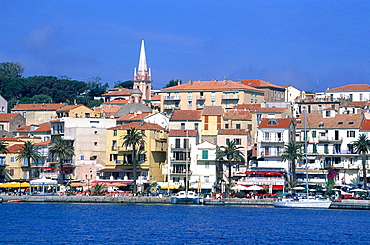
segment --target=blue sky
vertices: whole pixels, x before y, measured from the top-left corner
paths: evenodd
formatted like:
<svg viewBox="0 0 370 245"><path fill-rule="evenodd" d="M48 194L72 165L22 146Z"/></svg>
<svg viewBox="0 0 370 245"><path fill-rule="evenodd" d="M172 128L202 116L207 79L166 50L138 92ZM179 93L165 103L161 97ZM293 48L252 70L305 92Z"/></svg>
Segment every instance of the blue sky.
<svg viewBox="0 0 370 245"><path fill-rule="evenodd" d="M25 68L24 76L42 75L65 76L78 80L85 81L92 77L101 77L103 82L108 82L111 86L118 80L124 81L133 79L133 70L138 64L141 39L145 40L148 67L152 69L153 88L160 89L171 79L180 79L184 82L199 79L206 80L227 78L232 80L245 79L261 79L281 86L292 85L300 89L314 92L349 84L369 84L370 69L370 1L241 1L139 1L96 1L92 0L60 1L25 1L1 0L0 5L0 62L20 62Z"/></svg>

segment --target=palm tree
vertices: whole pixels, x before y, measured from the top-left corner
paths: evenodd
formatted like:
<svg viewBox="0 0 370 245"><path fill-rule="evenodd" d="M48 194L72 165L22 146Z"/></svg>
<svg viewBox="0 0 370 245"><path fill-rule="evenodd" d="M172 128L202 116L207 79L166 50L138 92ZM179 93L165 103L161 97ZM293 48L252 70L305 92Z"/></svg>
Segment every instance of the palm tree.
<svg viewBox="0 0 370 245"><path fill-rule="evenodd" d="M71 140L66 140L61 138L57 138L55 142L49 147L49 154L51 157L55 157L59 159L60 169L59 180L60 184L63 184L64 179L64 175L63 166L64 162L74 156L74 148Z"/></svg>
<svg viewBox="0 0 370 245"><path fill-rule="evenodd" d="M145 133L136 129L137 128L130 128L127 132L127 134L122 137L123 141L122 147L123 145L127 148L131 147L132 149L131 153L132 151L133 172L133 176L134 180L133 185L133 193L137 192L136 180L137 178L136 166L137 162L137 156L142 149L140 149L141 146L145 144L144 137L146 137Z"/></svg>
<svg viewBox="0 0 370 245"><path fill-rule="evenodd" d="M4 141L0 141L0 154L5 154L9 153L8 148L7 150L7 145Z"/></svg>
<svg viewBox="0 0 370 245"><path fill-rule="evenodd" d="M352 148L356 153L360 155L362 160L363 174L363 188L367 190L368 189L367 185L366 168L366 155L369 151L370 153L370 141L367 136L366 134L360 134L358 140L353 142L350 144Z"/></svg>
<svg viewBox="0 0 370 245"><path fill-rule="evenodd" d="M19 153L17 154L16 159L18 161L27 160L27 163L29 175L29 180L32 180L32 175L31 160L34 161L36 161L42 158L41 154L38 152L35 146L35 144L30 141L26 141Z"/></svg>
<svg viewBox="0 0 370 245"><path fill-rule="evenodd" d="M239 146L237 145L235 140L233 140L227 142L226 146L221 146L219 150L217 150L216 155L216 159L219 160L223 160L226 158L228 162L228 172L229 170L228 176L228 180L230 186L231 184L231 166L233 161L241 162L245 162L245 158L244 153L240 150L244 148L243 146Z"/></svg>
<svg viewBox="0 0 370 245"><path fill-rule="evenodd" d="M296 143L297 142L289 142L288 144L284 145L284 151L281 156L281 161L290 161L290 173L292 173L291 182L293 182L293 186L296 181L296 160L301 160L304 158L304 154L302 151L302 147L301 145Z"/></svg>

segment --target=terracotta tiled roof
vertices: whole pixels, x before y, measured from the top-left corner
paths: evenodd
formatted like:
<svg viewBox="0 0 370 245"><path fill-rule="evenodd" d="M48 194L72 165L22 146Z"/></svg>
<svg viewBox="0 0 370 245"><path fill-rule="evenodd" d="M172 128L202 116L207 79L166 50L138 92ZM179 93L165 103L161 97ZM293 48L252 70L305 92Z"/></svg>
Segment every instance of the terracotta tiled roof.
<svg viewBox="0 0 370 245"><path fill-rule="evenodd" d="M241 80L240 82L244 84L245 85L246 85L258 88L266 87L270 87L283 89L285 87L283 87L276 85L272 84L269 82L268 82L261 80Z"/></svg>
<svg viewBox="0 0 370 245"><path fill-rule="evenodd" d="M28 111L26 110L35 111L55 111L60 108L64 106L64 104L60 103L42 103L38 104L20 104L12 109L12 111Z"/></svg>
<svg viewBox="0 0 370 245"><path fill-rule="evenodd" d="M44 145L49 145L51 142L51 140L46 140L48 141L38 142L40 143L35 143L35 145L41 145L39 146Z"/></svg>
<svg viewBox="0 0 370 245"><path fill-rule="evenodd" d="M21 139L17 138L0 138L0 141L23 141Z"/></svg>
<svg viewBox="0 0 370 245"><path fill-rule="evenodd" d="M227 83L224 82L226 81L219 81L215 80L213 81L199 81L187 82L187 83L171 87L162 89L161 91L176 90L182 90L189 91L196 90L200 91L209 90L224 90L237 89L241 89L257 91L263 92L262 90L249 86L239 83L231 81L227 81Z"/></svg>
<svg viewBox="0 0 370 245"><path fill-rule="evenodd" d="M133 113L127 114L117 119L117 121L129 121L142 120L151 114L149 113L151 112L144 112L140 113Z"/></svg>
<svg viewBox="0 0 370 245"><path fill-rule="evenodd" d="M218 135L247 135L249 134L249 130L245 129L219 129L218 131Z"/></svg>
<svg viewBox="0 0 370 245"><path fill-rule="evenodd" d="M159 95L153 95L151 98L152 101L160 101L161 100L161 96Z"/></svg>
<svg viewBox="0 0 370 245"><path fill-rule="evenodd" d="M168 136L171 137L196 137L198 133L198 131L196 130L187 130L177 129L174 129L170 130L170 131Z"/></svg>
<svg viewBox="0 0 370 245"><path fill-rule="evenodd" d="M253 113L282 113L287 110L289 110L289 108L285 108L269 107L261 107L261 105L259 104L238 104L236 107L237 110L248 110L252 112Z"/></svg>
<svg viewBox="0 0 370 245"><path fill-rule="evenodd" d="M333 108L326 108L322 110L325 111L330 111L332 110L337 111Z"/></svg>
<svg viewBox="0 0 370 245"><path fill-rule="evenodd" d="M34 125L32 126L37 126L38 128L32 131L33 132L46 132L51 131L51 123L44 123L39 125ZM24 126L19 128L14 132L31 132L31 128L31 126Z"/></svg>
<svg viewBox="0 0 370 245"><path fill-rule="evenodd" d="M279 119L273 118L263 118L260 123L258 127L259 128L289 128L290 124L292 123L292 119L288 118ZM277 122L277 124L271 123L269 124L270 120L272 123L273 121Z"/></svg>
<svg viewBox="0 0 370 245"><path fill-rule="evenodd" d="M353 102L352 102L342 106L340 107L354 107L363 108L370 105L370 102L368 101L355 101Z"/></svg>
<svg viewBox="0 0 370 245"><path fill-rule="evenodd" d="M57 110L57 112L65 111L69 111L82 106L87 107L82 104L77 104L79 105L67 105Z"/></svg>
<svg viewBox="0 0 370 245"><path fill-rule="evenodd" d="M362 124L360 128L360 131L370 131L370 120L365 120Z"/></svg>
<svg viewBox="0 0 370 245"><path fill-rule="evenodd" d="M22 149L24 145L25 144L15 144L13 145L12 145L8 147L7 146L7 150L10 152L8 153L19 153Z"/></svg>
<svg viewBox="0 0 370 245"><path fill-rule="evenodd" d="M17 136L14 138L23 139L41 139L41 137L35 136L21 135L23 136Z"/></svg>
<svg viewBox="0 0 370 245"><path fill-rule="evenodd" d="M109 92L101 95L102 96L125 96L130 95L132 91L131 89L121 88L117 88L113 89L107 91Z"/></svg>
<svg viewBox="0 0 370 245"><path fill-rule="evenodd" d="M329 89L325 91L327 92L334 91L366 91L370 90L370 85L368 84L349 84L351 85L346 85L341 87Z"/></svg>
<svg viewBox="0 0 370 245"><path fill-rule="evenodd" d="M103 105L124 105L129 103L129 100L121 99L116 99L108 102L104 102Z"/></svg>
<svg viewBox="0 0 370 245"><path fill-rule="evenodd" d="M0 121L3 122L8 122L12 119L18 115L21 115L18 113L0 113Z"/></svg>
<svg viewBox="0 0 370 245"><path fill-rule="evenodd" d="M223 115L224 111L225 110L221 107L223 106L204 106L202 114L202 116L219 116Z"/></svg>
<svg viewBox="0 0 370 245"><path fill-rule="evenodd" d="M363 115L357 114L337 114L335 117L331 118L323 118L322 115L314 115L308 114L307 116L306 114L307 125L306 127L310 129L314 128L315 129L331 129L335 128L340 129L346 128L344 129L359 129L363 120ZM296 128L303 129L304 127L304 119L303 115L296 119L301 119L300 122L297 120Z"/></svg>
<svg viewBox="0 0 370 245"><path fill-rule="evenodd" d="M197 110L175 110L172 114L170 121L186 121L186 120L190 121L197 120L201 120L202 112L203 111Z"/></svg>
<svg viewBox="0 0 370 245"><path fill-rule="evenodd" d="M126 124L117 126L108 129L123 130L127 130L133 128L140 130L165 130L164 128L156 124L153 124L145 122L131 122Z"/></svg>
<svg viewBox="0 0 370 245"><path fill-rule="evenodd" d="M224 119L244 120L251 120L252 118L252 113L249 111L236 111L232 110L230 111L226 111L224 114Z"/></svg>
<svg viewBox="0 0 370 245"><path fill-rule="evenodd" d="M102 104L101 106L97 107L94 108L94 111L98 113L104 113L104 116L108 116L106 117L112 116L116 114L118 110L122 108L122 106L111 104L112 105Z"/></svg>

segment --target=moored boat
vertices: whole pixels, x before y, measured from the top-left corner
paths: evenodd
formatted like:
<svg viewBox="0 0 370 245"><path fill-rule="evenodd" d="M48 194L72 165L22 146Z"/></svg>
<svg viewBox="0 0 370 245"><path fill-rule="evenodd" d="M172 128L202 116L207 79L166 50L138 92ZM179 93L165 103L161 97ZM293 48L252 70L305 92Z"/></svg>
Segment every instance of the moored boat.
<svg viewBox="0 0 370 245"><path fill-rule="evenodd" d="M175 196L171 197L171 202L172 204L176 204L185 203L185 204L189 203L200 204L201 202L201 197L196 193L192 191L179 191Z"/></svg>
<svg viewBox="0 0 370 245"><path fill-rule="evenodd" d="M289 208L320 208L327 209L331 206L331 201L314 199L304 199L300 198L296 199L292 198L289 198L285 199L278 199L274 201L273 201L272 205L276 207Z"/></svg>

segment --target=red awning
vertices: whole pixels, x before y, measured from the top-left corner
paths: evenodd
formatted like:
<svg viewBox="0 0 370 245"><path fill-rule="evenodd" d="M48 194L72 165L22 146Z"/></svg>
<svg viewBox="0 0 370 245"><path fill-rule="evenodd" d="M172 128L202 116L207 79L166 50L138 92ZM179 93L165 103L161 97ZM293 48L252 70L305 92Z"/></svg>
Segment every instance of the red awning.
<svg viewBox="0 0 370 245"><path fill-rule="evenodd" d="M116 183L123 184L129 184L127 185L133 184L134 181L132 180L94 180L96 181L92 181L92 183L101 183L112 184Z"/></svg>
<svg viewBox="0 0 370 245"><path fill-rule="evenodd" d="M271 188L274 190L283 190L284 188L284 186L279 186L275 185Z"/></svg>
<svg viewBox="0 0 370 245"><path fill-rule="evenodd" d="M52 170L54 168L50 167L45 167L44 170Z"/></svg>

